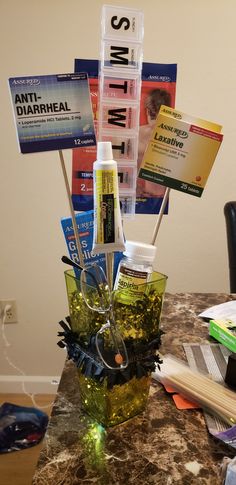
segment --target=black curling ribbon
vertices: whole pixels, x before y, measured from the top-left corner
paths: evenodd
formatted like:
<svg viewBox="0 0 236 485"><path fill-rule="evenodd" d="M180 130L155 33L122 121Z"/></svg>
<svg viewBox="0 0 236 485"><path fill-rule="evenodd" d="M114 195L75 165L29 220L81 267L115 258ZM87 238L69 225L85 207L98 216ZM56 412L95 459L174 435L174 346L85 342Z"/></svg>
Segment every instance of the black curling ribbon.
<svg viewBox="0 0 236 485"><path fill-rule="evenodd" d="M132 341L125 341L129 360L128 368L122 369L110 369L106 367L100 359L97 353L95 343L95 335L91 335L89 344L86 347L78 341L78 335L70 329L70 317L66 317L66 322L62 320L59 323L63 330L58 332L58 336L62 338L57 343L59 347L67 349L68 359L71 359L85 376L102 383L106 377L109 390L115 385L123 385L134 377L140 378L146 376L155 371L156 364L160 365L162 361L156 351L160 347L162 331L159 331L158 337L147 343L142 343L138 345L134 345Z"/></svg>

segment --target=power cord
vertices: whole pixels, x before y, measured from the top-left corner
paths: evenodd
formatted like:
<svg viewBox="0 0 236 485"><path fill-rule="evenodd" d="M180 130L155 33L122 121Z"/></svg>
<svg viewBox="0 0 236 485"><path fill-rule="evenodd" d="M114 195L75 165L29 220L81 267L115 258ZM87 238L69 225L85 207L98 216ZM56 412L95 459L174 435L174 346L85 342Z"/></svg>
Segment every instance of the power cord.
<svg viewBox="0 0 236 485"><path fill-rule="evenodd" d="M8 340L6 336L5 329L5 323L7 315L7 312L11 310L11 307L8 303L4 308L0 316L1 320L1 329L2 339L4 343L4 347L3 354L5 358L9 365L10 366L14 369L21 375L26 378L26 375L24 371L14 364L11 360L8 355L7 348L9 348L11 345ZM37 408L42 409L46 409L52 406L53 402L43 406L40 406L36 403L35 398L35 394L31 393L29 393L26 389L25 385L25 381L26 380L22 379L21 384L22 390L24 394L28 396L31 400L34 407Z"/></svg>

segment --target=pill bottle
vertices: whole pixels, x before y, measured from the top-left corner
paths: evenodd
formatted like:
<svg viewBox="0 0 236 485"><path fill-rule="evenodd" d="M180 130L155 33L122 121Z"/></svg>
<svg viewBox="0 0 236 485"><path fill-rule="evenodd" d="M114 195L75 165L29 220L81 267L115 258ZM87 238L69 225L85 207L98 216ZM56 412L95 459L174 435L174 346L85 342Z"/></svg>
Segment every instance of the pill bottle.
<svg viewBox="0 0 236 485"><path fill-rule="evenodd" d="M114 290L118 290L131 291L136 298L145 291L145 283L147 283L153 271L153 264L156 253L156 246L139 242L129 240L125 242L125 247L124 256L121 260L118 267L117 274L114 286Z"/></svg>

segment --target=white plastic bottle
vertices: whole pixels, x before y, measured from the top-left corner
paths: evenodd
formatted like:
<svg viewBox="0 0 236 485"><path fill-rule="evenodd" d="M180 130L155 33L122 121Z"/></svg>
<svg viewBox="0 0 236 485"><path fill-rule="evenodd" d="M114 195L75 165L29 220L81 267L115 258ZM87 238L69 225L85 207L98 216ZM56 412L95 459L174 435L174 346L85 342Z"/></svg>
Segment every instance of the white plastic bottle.
<svg viewBox="0 0 236 485"><path fill-rule="evenodd" d="M114 290L124 290L131 291L135 299L140 296L145 290L145 283L147 283L153 271L153 264L156 253L156 246L134 241L126 241L125 246L124 258L120 261L114 286Z"/></svg>

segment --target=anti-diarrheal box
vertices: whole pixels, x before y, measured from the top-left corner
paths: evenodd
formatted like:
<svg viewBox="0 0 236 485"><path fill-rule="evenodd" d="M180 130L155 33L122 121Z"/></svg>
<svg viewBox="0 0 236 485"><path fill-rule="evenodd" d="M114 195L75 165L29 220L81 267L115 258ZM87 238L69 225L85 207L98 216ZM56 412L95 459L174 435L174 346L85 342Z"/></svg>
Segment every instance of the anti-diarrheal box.
<svg viewBox="0 0 236 485"><path fill-rule="evenodd" d="M201 196L223 138L221 131L222 126L190 116L169 107L162 105L157 118L156 123L142 161L138 177L199 197Z"/></svg>

